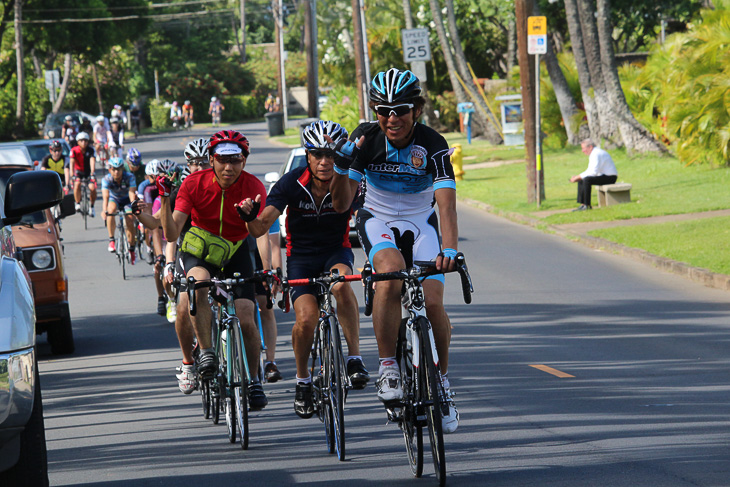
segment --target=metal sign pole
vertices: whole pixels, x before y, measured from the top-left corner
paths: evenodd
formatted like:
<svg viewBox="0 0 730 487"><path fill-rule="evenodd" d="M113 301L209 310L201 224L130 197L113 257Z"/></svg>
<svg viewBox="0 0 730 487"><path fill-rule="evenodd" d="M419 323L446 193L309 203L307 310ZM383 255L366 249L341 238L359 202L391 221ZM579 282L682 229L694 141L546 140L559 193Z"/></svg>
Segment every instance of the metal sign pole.
<svg viewBox="0 0 730 487"><path fill-rule="evenodd" d="M542 171L542 151L540 148L540 55L535 53L535 166L535 199L537 202L537 207L540 208L540 201L541 197L540 192L540 174Z"/></svg>

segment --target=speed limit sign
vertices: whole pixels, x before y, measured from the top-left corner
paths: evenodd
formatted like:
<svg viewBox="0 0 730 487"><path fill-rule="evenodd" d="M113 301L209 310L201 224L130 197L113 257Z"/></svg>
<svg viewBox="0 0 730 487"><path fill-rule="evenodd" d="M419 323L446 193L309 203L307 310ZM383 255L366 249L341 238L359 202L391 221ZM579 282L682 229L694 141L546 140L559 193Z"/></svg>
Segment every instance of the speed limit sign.
<svg viewBox="0 0 730 487"><path fill-rule="evenodd" d="M404 55L404 63L410 63L420 61L431 61L431 54L429 40L429 29L420 28L418 29L402 29L402 40Z"/></svg>

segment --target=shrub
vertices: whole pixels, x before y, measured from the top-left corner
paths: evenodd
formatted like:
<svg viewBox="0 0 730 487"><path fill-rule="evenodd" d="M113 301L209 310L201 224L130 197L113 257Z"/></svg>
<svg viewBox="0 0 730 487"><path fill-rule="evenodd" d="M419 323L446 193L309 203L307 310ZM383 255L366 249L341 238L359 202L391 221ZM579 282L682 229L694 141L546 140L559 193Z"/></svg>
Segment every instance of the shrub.
<svg viewBox="0 0 730 487"><path fill-rule="evenodd" d="M433 101L434 109L439 111L439 120L446 128L446 132L451 132L458 131L460 126L459 121L459 115L457 111L457 100L454 92L444 92L441 94L436 96Z"/></svg>
<svg viewBox="0 0 730 487"><path fill-rule="evenodd" d="M328 99L320 114L321 120L329 120L337 122L351 132L359 125L360 119L357 90L353 87L343 86L339 86L327 93Z"/></svg>
<svg viewBox="0 0 730 487"><path fill-rule="evenodd" d="M236 121L256 119L262 117L265 111L264 106L265 98L259 96L247 95L236 96L228 97L223 101L226 108L223 112L223 116L225 120L231 122Z"/></svg>
<svg viewBox="0 0 730 487"><path fill-rule="evenodd" d="M164 102L156 100L152 100L148 105L149 109L149 115L153 129L159 129L171 126L171 122L169 115L170 107L164 105Z"/></svg>

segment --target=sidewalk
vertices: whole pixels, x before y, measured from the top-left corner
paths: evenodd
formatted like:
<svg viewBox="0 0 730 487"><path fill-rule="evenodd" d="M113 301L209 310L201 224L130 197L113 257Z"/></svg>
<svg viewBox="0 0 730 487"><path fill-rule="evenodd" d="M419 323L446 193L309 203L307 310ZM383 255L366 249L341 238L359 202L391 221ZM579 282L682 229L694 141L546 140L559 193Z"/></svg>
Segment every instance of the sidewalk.
<svg viewBox="0 0 730 487"><path fill-rule="evenodd" d="M661 223L675 221L692 220L730 215L729 209L696 213L658 216L654 217L623 220L552 225L547 224L541 219L554 213L573 211L567 210L535 212L531 216L500 210L482 202L466 198L458 198L463 202L509 220L529 225L538 229L560 235L594 249L607 251L649 264L661 270L672 273L713 288L730 291L730 275L714 273L706 269L695 267L688 264L655 255L643 250L629 247L606 240L588 235L590 231L603 228Z"/></svg>

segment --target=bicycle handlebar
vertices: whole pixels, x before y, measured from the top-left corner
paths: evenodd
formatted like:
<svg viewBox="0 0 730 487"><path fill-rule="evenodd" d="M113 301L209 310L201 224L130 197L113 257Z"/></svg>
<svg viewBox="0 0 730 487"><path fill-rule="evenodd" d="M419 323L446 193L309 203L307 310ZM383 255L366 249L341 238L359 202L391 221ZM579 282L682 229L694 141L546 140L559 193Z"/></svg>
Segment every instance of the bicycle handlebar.
<svg viewBox="0 0 730 487"><path fill-rule="evenodd" d="M414 262L414 266L403 270L385 273L373 273L370 263L367 263L362 273L362 278L365 285L365 315L370 316L372 312L372 302L374 290L373 286L373 282L392 280L415 280L434 275L452 272L459 272L461 283L464 302L469 305L472 300L473 287L466 263L464 254L460 252L455 257L456 269L452 271L437 270L433 261L419 262Z"/></svg>
<svg viewBox="0 0 730 487"><path fill-rule="evenodd" d="M187 292L189 301L189 311L191 316L196 316L197 310L195 295L195 291L202 288L219 287L227 289L232 289L233 287L251 283L261 283L266 282L270 284L273 281L280 281L279 277L271 271L261 271L254 272L253 276L242 278L236 274L231 278L221 279L213 278L209 280L197 280L193 277L189 277L185 279L176 278L172 284L178 286L180 292ZM271 299L270 289L267 289L267 309L273 306Z"/></svg>
<svg viewBox="0 0 730 487"><path fill-rule="evenodd" d="M340 282L345 282L358 281L362 279L362 274L352 275L342 275L330 272L314 278L306 278L289 280L285 278L281 279L282 291L282 295L283 299L278 302L278 306L285 312L289 312L290 308L290 297L289 292L291 287L320 284L324 286L329 286L332 284Z"/></svg>

